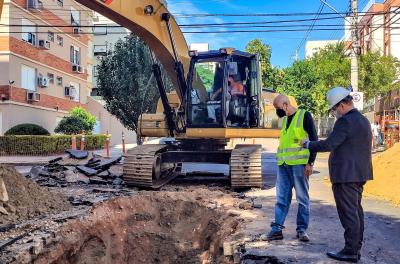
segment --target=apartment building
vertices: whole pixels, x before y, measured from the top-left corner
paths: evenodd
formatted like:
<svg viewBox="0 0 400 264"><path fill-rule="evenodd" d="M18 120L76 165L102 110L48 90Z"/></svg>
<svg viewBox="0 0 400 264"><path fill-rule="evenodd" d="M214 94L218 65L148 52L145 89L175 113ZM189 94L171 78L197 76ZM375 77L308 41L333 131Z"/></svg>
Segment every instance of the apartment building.
<svg viewBox="0 0 400 264"><path fill-rule="evenodd" d="M389 55L400 59L400 0L395 0L377 1L371 0L364 9L367 14L362 16L359 22L359 31L361 52L365 53L370 51L374 52L378 52L383 55Z"/></svg>
<svg viewBox="0 0 400 264"><path fill-rule="evenodd" d="M329 45L333 45L339 43L339 40L317 40L315 41L307 41L305 47L305 58L310 58L321 50L325 48Z"/></svg>
<svg viewBox="0 0 400 264"><path fill-rule="evenodd" d="M6 0L4 6L0 29L0 79L0 135L13 126L22 123L35 123L41 125L52 132L61 118L66 115L71 108L77 106L85 107L90 90L87 67L89 38L87 31L92 22L92 11L71 0Z"/></svg>
<svg viewBox="0 0 400 264"><path fill-rule="evenodd" d="M382 55L392 56L400 60L400 0L385 0L387 1L370 0L365 7L363 11L368 13L364 15L359 22L359 30L361 53L374 52L378 52ZM396 109L400 107L400 90L396 90L387 93L386 95L377 97L371 107L373 106L375 114L381 116L384 110ZM400 76L398 80L400 82Z"/></svg>
<svg viewBox="0 0 400 264"><path fill-rule="evenodd" d="M105 110L102 103L90 97L94 81L93 76L95 59L94 55L93 34L93 24L94 12L72 0L5 0L4 7L0 23L0 135L4 134L9 128L22 123L34 123L42 126L52 133L59 122L66 115L71 108L78 106L85 108L97 117L98 121L94 133L113 133L112 143L117 144L121 142L121 136L122 132L126 133L128 142L135 142L135 134L125 128L118 120Z"/></svg>

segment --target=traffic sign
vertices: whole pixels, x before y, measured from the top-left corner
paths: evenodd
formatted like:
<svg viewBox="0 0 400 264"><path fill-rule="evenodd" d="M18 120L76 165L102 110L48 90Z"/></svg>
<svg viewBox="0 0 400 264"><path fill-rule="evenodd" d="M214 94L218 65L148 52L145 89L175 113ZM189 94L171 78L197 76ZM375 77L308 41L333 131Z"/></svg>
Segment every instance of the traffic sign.
<svg viewBox="0 0 400 264"><path fill-rule="evenodd" d="M363 92L351 92L350 94L353 98L353 102L355 107L359 110L363 110L364 95Z"/></svg>

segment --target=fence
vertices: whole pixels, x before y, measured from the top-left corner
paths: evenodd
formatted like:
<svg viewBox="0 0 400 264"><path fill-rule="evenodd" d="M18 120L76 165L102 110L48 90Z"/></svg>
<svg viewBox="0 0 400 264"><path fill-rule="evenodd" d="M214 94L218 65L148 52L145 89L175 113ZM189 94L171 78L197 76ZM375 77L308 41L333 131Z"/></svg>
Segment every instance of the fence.
<svg viewBox="0 0 400 264"><path fill-rule="evenodd" d="M319 137L326 137L332 132L335 121L335 118L331 117L323 117L315 119L315 126Z"/></svg>
<svg viewBox="0 0 400 264"><path fill-rule="evenodd" d="M63 153L68 149L72 148L71 147L72 136L68 135L37 136L25 135L27 136L0 136L0 156L10 156L14 155L33 156L47 155ZM103 148L105 144L106 135L85 135L85 149L90 150ZM76 136L77 140L77 145L80 146L81 136Z"/></svg>

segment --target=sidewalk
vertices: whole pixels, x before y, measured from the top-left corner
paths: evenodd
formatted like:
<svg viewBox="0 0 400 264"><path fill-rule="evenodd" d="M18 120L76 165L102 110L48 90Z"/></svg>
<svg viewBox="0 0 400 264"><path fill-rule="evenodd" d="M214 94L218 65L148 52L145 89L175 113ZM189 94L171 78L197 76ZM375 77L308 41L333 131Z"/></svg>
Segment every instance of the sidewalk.
<svg viewBox="0 0 400 264"><path fill-rule="evenodd" d="M62 154L46 156L0 156L0 164L18 165L22 166L35 165L47 163L51 160L60 157L66 158L69 154L64 153ZM122 144L121 144L110 147L110 157L117 157L123 155L122 148ZM106 149L98 149L100 150L88 151L104 157L106 156ZM158 144L160 139L153 139L149 140L144 144ZM137 143L127 144L125 145L126 151L137 146Z"/></svg>

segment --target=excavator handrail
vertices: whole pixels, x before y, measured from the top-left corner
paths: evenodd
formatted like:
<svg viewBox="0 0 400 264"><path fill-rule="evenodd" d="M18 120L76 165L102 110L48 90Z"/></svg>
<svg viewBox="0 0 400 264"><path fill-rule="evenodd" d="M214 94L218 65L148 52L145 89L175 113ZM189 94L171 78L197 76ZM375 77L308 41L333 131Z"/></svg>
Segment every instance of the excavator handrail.
<svg viewBox="0 0 400 264"><path fill-rule="evenodd" d="M172 14L169 20L169 25L174 42L175 52L171 42L171 40L166 23L162 18L163 14L169 13L165 1L161 0L76 0L77 2L123 26L142 39L150 48L163 65L173 83L179 97L182 101L183 97L175 67L176 60L174 54L176 53L178 61L182 63L184 72L188 72L190 62L189 51L186 41L182 32Z"/></svg>

